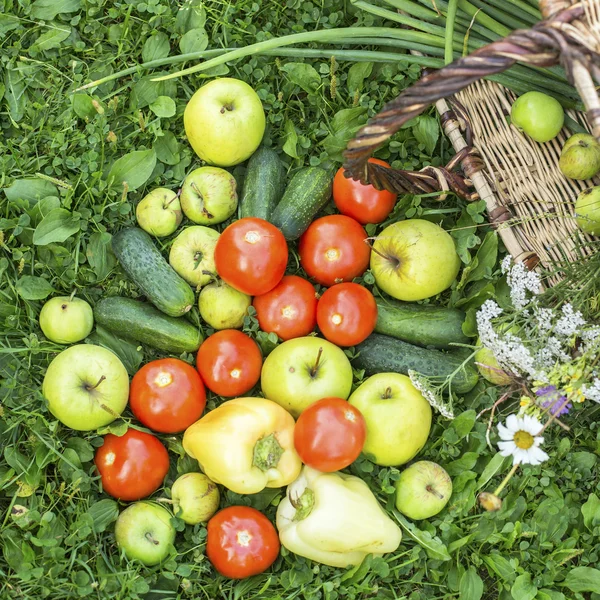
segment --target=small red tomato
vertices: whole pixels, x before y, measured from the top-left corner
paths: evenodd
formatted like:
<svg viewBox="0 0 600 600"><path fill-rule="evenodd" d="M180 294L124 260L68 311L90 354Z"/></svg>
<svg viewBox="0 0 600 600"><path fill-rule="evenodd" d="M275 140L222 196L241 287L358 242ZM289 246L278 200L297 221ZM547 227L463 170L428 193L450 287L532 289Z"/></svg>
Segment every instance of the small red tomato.
<svg viewBox="0 0 600 600"><path fill-rule="evenodd" d="M326 290L318 301L317 314L317 322L320 329L326 339L339 346L353 346L365 340L373 331L377 321L378 311L376 302L371 292L367 288L352 282L337 284Z"/></svg>
<svg viewBox="0 0 600 600"><path fill-rule="evenodd" d="M380 223L386 219L394 207L397 199L397 195L385 190L379 191L371 185L364 185L360 182L344 176L344 169L340 168L336 174L333 183L333 199L340 213L353 218L362 224L375 223ZM371 157L368 162L388 167L390 166L387 162Z"/></svg>
<svg viewBox="0 0 600 600"><path fill-rule="evenodd" d="M184 361L174 358L166 358L153 361L142 367L134 376L131 382L129 400L130 406L136 418L144 425L153 430L164 433L179 433L199 419L205 407L206 401L206 392L200 376L195 368Z"/></svg>
<svg viewBox="0 0 600 600"><path fill-rule="evenodd" d="M327 397L312 404L302 412L297 421L294 431L294 441L296 450L303 463L322 472L332 472L345 468L357 459L363 448L366 436L366 425L365 420L361 412L342 398L334 397Z"/></svg>
<svg viewBox="0 0 600 600"><path fill-rule="evenodd" d="M216 513L208 522L207 531L206 553L209 560L220 574L231 579L243 579L263 572L271 566L279 554L280 544L277 532L272 523L260 512L254 508L243 506L231 506Z"/></svg>
<svg viewBox="0 0 600 600"><path fill-rule="evenodd" d="M274 332L284 341L292 338L306 336L315 329L316 323L317 297L315 287L308 281L297 275L284 276L280 283L268 293L254 297L253 305L257 313L257 317L261 329L266 332Z"/></svg>
<svg viewBox="0 0 600 600"><path fill-rule="evenodd" d="M262 366L262 355L259 347L253 339L239 330L228 329L217 332L207 338L202 344L197 354L197 368L204 383L212 391L221 396L230 397L243 395L256 385L260 377Z"/></svg>
<svg viewBox="0 0 600 600"><path fill-rule="evenodd" d="M169 469L169 457L165 446L153 435L130 428L123 436L108 434L104 437L104 443L96 452L94 462L101 476L102 486L104 491L114 497L126 501L134 501L148 496L158 489L162 483Z"/></svg>
<svg viewBox="0 0 600 600"><path fill-rule="evenodd" d="M362 226L355 220L344 215L330 215L315 220L300 238L298 249L302 266L308 275L324 286L328 286L345 281L349 281L365 272L369 264L371 251L369 246L366 242L368 237Z"/></svg>
<svg viewBox="0 0 600 600"><path fill-rule="evenodd" d="M259 218L248 217L237 220L226 228L221 234L216 244L214 256L217 273L225 282L239 291L252 296L263 294L271 290L281 281L286 269L288 258L287 242L279 229L267 221Z"/></svg>

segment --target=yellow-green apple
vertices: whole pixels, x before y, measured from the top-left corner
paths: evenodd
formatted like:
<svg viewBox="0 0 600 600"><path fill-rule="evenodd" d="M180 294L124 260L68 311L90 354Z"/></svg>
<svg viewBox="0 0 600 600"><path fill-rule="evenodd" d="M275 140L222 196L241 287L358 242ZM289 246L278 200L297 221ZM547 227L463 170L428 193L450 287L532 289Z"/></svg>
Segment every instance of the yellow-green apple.
<svg viewBox="0 0 600 600"><path fill-rule="evenodd" d="M591 235L600 235L600 185L583 190L579 195L575 204L575 215L577 224L582 231Z"/></svg>
<svg viewBox="0 0 600 600"><path fill-rule="evenodd" d="M79 431L90 431L109 424L121 414L127 403L129 392L129 380L127 371L118 357L112 352L100 346L88 344L79 344L68 348L57 355L49 365L42 384L42 392L48 403L50 412L66 426Z"/></svg>
<svg viewBox="0 0 600 600"><path fill-rule="evenodd" d="M344 352L329 341L312 336L290 339L276 347L266 358L261 373L261 383L263 395L267 398L278 403L291 413L294 417L298 417L303 410L316 401L326 397L348 398L351 390L353 373L350 363Z"/></svg>
<svg viewBox="0 0 600 600"><path fill-rule="evenodd" d="M169 554L175 538L175 529L171 522L171 515L168 510L159 505L149 502L136 502L121 512L115 525L115 538L118 546L130 560L137 560L147 566L157 565L165 559Z"/></svg>
<svg viewBox="0 0 600 600"><path fill-rule="evenodd" d="M230 217L237 209L238 201L235 178L226 170L216 167L201 167L193 171L185 178L182 188L180 198L181 206L184 213L192 222L204 225L211 225L221 223Z"/></svg>
<svg viewBox="0 0 600 600"><path fill-rule="evenodd" d="M203 226L191 226L182 230L172 243L169 255L169 263L180 276L193 286L197 287L208 284L214 276L215 269L214 250L220 234L216 230Z"/></svg>
<svg viewBox="0 0 600 600"><path fill-rule="evenodd" d="M182 216L181 205L177 193L171 190L164 188L157 188L148 193L138 204L136 208L136 218L139 226L148 233L157 237L165 237L170 235L175 232L182 220Z"/></svg>
<svg viewBox="0 0 600 600"><path fill-rule="evenodd" d="M560 103L553 97L537 91L530 91L517 98L511 108L511 122L519 129L536 141L541 143L549 141L558 135L563 125L564 119L564 111Z"/></svg>
<svg viewBox="0 0 600 600"><path fill-rule="evenodd" d="M600 144L597 139L593 135L585 133L577 133L570 137L564 144L559 161L559 168L564 175L569 178L579 180L585 180L594 177L600 170Z"/></svg>
<svg viewBox="0 0 600 600"><path fill-rule="evenodd" d="M220 494L217 485L203 473L191 472L179 477L174 483L171 489L171 493L175 515L188 524L196 524L208 521L218 508L220 499Z"/></svg>
<svg viewBox="0 0 600 600"><path fill-rule="evenodd" d="M348 402L360 410L366 421L367 433L363 451L367 457L378 465L387 466L398 466L410 461L424 446L428 438L431 426L432 416L431 406L414 386L407 376L396 373L380 373L367 378L351 395Z"/></svg>
<svg viewBox="0 0 600 600"><path fill-rule="evenodd" d="M395 503L397 510L412 520L427 519L439 513L447 504L452 493L452 480L446 471L437 463L430 461L418 461L403 470L395 485L396 489Z"/></svg>
<svg viewBox="0 0 600 600"><path fill-rule="evenodd" d="M43 305L39 318L40 327L46 338L56 343L69 344L82 340L88 336L92 330L94 322L92 308L85 300L74 297L62 296L52 298Z"/></svg>
<svg viewBox="0 0 600 600"><path fill-rule="evenodd" d="M396 299L407 301L415 301L431 297L449 288L457 276L460 266L460 262L452 237L438 225L422 219L412 219L397 222L385 228L377 237L373 245L370 261L370 266L378 287Z"/></svg>
<svg viewBox="0 0 600 600"><path fill-rule="evenodd" d="M220 166L232 166L242 162L251 156L258 147L263 137L266 123L264 111L261 101L256 92L246 83L238 79L230 78L217 78L202 86L191 98L184 111L184 125L186 134L193 149L200 158L210 164Z"/></svg>
<svg viewBox="0 0 600 600"><path fill-rule="evenodd" d="M242 327L244 318L247 314L252 301L251 296L243 293L230 286L220 279L211 283L203 287L199 295L198 305L200 314L203 320L211 327L216 330L229 329L238 329Z"/></svg>
<svg viewBox="0 0 600 600"><path fill-rule="evenodd" d="M479 372L487 381L496 385L509 385L513 380L502 368L491 350L485 347L481 347L476 352L474 356L475 363ZM477 345L480 345L480 341L477 339Z"/></svg>

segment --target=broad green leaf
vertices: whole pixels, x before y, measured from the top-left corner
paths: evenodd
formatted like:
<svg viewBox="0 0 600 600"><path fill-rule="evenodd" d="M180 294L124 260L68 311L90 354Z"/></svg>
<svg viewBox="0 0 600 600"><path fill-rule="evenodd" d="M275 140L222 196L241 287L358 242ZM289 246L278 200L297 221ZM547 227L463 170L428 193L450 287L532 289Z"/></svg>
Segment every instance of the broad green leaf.
<svg viewBox="0 0 600 600"><path fill-rule="evenodd" d="M4 36L6 33L19 27L20 23L20 19L15 15L5 14L0 13L0 37Z"/></svg>
<svg viewBox="0 0 600 600"><path fill-rule="evenodd" d="M98 533L104 532L110 524L118 518L119 510L117 502L111 499L103 499L89 506L87 514L91 516L94 524L93 527L95 532Z"/></svg>
<svg viewBox="0 0 600 600"><path fill-rule="evenodd" d="M321 83L321 78L318 72L310 64L292 62L286 64L281 67L281 70L288 74L290 81L300 87L308 93L314 93Z"/></svg>
<svg viewBox="0 0 600 600"><path fill-rule="evenodd" d="M572 455L572 462L575 468L585 471L586 470L591 470L597 462L597 458L595 454L589 452L583 451L578 452L574 452Z"/></svg>
<svg viewBox="0 0 600 600"><path fill-rule="evenodd" d="M360 62L352 64L348 72L347 83L350 94L354 95L356 91L360 92L363 88L364 82L372 73L374 63L370 62Z"/></svg>
<svg viewBox="0 0 600 600"><path fill-rule="evenodd" d="M393 512L395 518L405 532L421 546L424 548L430 558L443 561L452 560L446 546L439 538L432 536L429 532L418 529L414 524L410 522L400 513L394 509Z"/></svg>
<svg viewBox="0 0 600 600"><path fill-rule="evenodd" d="M20 278L16 283L16 290L21 297L26 300L42 300L49 296L55 290L47 280L40 277L25 275Z"/></svg>
<svg viewBox="0 0 600 600"><path fill-rule="evenodd" d="M108 330L97 324L95 330L87 339L88 342L105 347L113 352L120 358L129 374L134 375L137 371L143 359L143 352L138 350L139 344L119 337Z"/></svg>
<svg viewBox="0 0 600 600"><path fill-rule="evenodd" d="M52 28L39 36L31 48L40 51L45 51L51 49L60 47L61 43L69 37L71 33L71 28L67 26L57 24L53 24Z"/></svg>
<svg viewBox="0 0 600 600"><path fill-rule="evenodd" d="M143 151L134 151L127 154L116 161L112 166L107 177L110 186L114 189L121 191L126 181L129 192L142 186L149 178L156 164L157 157L154 150L145 150Z"/></svg>
<svg viewBox="0 0 600 600"><path fill-rule="evenodd" d="M208 45L208 36L204 28L196 28L188 31L181 37L179 44L180 49L182 54L204 51Z"/></svg>
<svg viewBox="0 0 600 600"><path fill-rule="evenodd" d="M478 453L472 452L466 452L460 456L460 457L446 465L446 471L453 477L469 471L473 469L479 457Z"/></svg>
<svg viewBox="0 0 600 600"><path fill-rule="evenodd" d="M572 591L577 593L584 592L593 592L600 595L600 570L590 567L575 567L569 571L562 585L563 585Z"/></svg>
<svg viewBox="0 0 600 600"><path fill-rule="evenodd" d="M23 200L33 204L46 197L51 196L58 197L58 188L52 183L43 179L35 177L36 178L25 178L15 180L12 185L6 188L3 191L7 199L11 201Z"/></svg>
<svg viewBox="0 0 600 600"><path fill-rule="evenodd" d="M158 160L169 165L175 165L179 163L181 159L180 150L180 145L175 136L171 131L164 131L162 136L158 138L154 145L154 149L156 153Z"/></svg>
<svg viewBox="0 0 600 600"><path fill-rule="evenodd" d="M485 301L493 297L495 293L495 287L492 282L485 280L480 280L471 285L468 291L468 296L457 301L454 306L463 310L466 311L479 308Z"/></svg>
<svg viewBox="0 0 600 600"><path fill-rule="evenodd" d="M81 0L36 0L31 6L31 16L35 19L39 19L47 21L54 19L58 14L75 12L79 10L81 6Z"/></svg>
<svg viewBox="0 0 600 600"><path fill-rule="evenodd" d="M175 102L172 98L165 96L159 96L154 102L150 104L149 108L157 117L162 118L166 118L174 116L176 112L176 106Z"/></svg>
<svg viewBox="0 0 600 600"><path fill-rule="evenodd" d="M457 252L463 263L468 265L471 261L470 249L475 247L480 242L480 238L476 234L477 229L474 221L472 217L467 211L463 211L454 228L450 230L451 236L455 239Z"/></svg>
<svg viewBox="0 0 600 600"><path fill-rule="evenodd" d="M37 245L44 245L63 242L80 230L80 221L69 211L63 208L55 208L46 215L35 229L33 236L33 243Z"/></svg>
<svg viewBox="0 0 600 600"><path fill-rule="evenodd" d="M497 258L498 248L498 238L496 232L492 231L487 234L472 261L463 271L461 279L458 288L462 289L466 284L478 281L484 278L487 272L491 272L495 266Z"/></svg>
<svg viewBox="0 0 600 600"><path fill-rule="evenodd" d="M158 33L148 38L144 44L142 51L142 58L144 62L148 62L160 59L165 58L169 55L170 47L169 37L164 32L158 32Z"/></svg>
<svg viewBox="0 0 600 600"><path fill-rule="evenodd" d="M581 510L584 520L585 527L592 529L598 525L600 525L600 500L596 494L592 493L588 498L588 500L582 505Z"/></svg>
<svg viewBox="0 0 600 600"><path fill-rule="evenodd" d="M293 158L298 158L297 149L298 136L297 135L294 123L291 119L287 119L285 123L284 128L285 137L285 141L283 145L283 151L289 156Z"/></svg>
<svg viewBox="0 0 600 600"><path fill-rule="evenodd" d="M497 453L496 453L487 464L479 478L477 484L478 489L483 488L503 467L510 459L509 457L505 457Z"/></svg>
<svg viewBox="0 0 600 600"><path fill-rule="evenodd" d="M21 72L11 66L5 67L5 76L4 80L5 90L5 97L11 117L15 122L19 122L23 117L27 100L25 78Z"/></svg>
<svg viewBox="0 0 600 600"><path fill-rule="evenodd" d="M92 97L83 93L74 94L72 98L72 104L75 114L79 117L86 120L90 120L97 116L98 113L94 106Z"/></svg>
<svg viewBox="0 0 600 600"><path fill-rule="evenodd" d="M203 0L185 0L178 12L176 17L175 26L176 31L182 34L190 30L203 27L206 21L206 14L203 3Z"/></svg>
<svg viewBox="0 0 600 600"><path fill-rule="evenodd" d="M470 409L458 415L453 421L451 425L454 430L459 438L463 438L470 433L475 423L476 417L476 413L474 410Z"/></svg>
<svg viewBox="0 0 600 600"><path fill-rule="evenodd" d="M130 99L132 108L143 108L149 105L153 102L160 96L176 97L177 91L177 86L175 82L171 80L159 82L155 82L151 81L151 77L163 75L163 72L158 72L150 76L139 80L133 87Z"/></svg>
<svg viewBox="0 0 600 600"><path fill-rule="evenodd" d="M440 133L440 128L437 119L426 115L422 115L417 118L417 122L412 128L413 135L414 135L418 142L424 144L427 152L429 155L433 155Z"/></svg>
<svg viewBox="0 0 600 600"><path fill-rule="evenodd" d="M516 576L515 569L507 559L498 552L495 552L488 555L481 556L486 565L506 583L512 584Z"/></svg>
<svg viewBox="0 0 600 600"><path fill-rule="evenodd" d="M342 153L350 140L362 125L364 125L367 119L367 109L364 107L354 107L356 108L344 109L337 112L332 121L330 127L330 133L321 143L329 155L332 160L342 161Z"/></svg>
<svg viewBox="0 0 600 600"><path fill-rule="evenodd" d="M110 272L114 267L116 263L116 258L113 253L110 245L112 237L109 233L103 232L95 232L90 236L86 251L86 255L88 262L96 275L98 281L103 280Z"/></svg>
<svg viewBox="0 0 600 600"><path fill-rule="evenodd" d="M463 574L460 580L459 589L460 600L480 600L483 593L483 582L481 578L474 567L470 566Z"/></svg>
<svg viewBox="0 0 600 600"><path fill-rule="evenodd" d="M511 588L511 592L513 600L534 600L539 589L532 583L530 573L523 573L516 578L514 583Z"/></svg>
<svg viewBox="0 0 600 600"><path fill-rule="evenodd" d="M548 589L539 590L535 600L565 600L565 596L560 592Z"/></svg>

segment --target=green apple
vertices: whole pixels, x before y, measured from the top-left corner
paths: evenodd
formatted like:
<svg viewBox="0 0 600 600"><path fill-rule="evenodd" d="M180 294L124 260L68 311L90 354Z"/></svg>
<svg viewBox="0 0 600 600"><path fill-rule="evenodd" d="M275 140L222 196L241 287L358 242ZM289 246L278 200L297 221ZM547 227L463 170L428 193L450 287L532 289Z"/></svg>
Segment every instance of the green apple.
<svg viewBox="0 0 600 600"><path fill-rule="evenodd" d="M179 477L174 483L171 489L171 495L173 500L174 514L190 525L208 521L217 510L220 502L220 494L217 485L203 473L190 472Z"/></svg>
<svg viewBox="0 0 600 600"><path fill-rule="evenodd" d="M537 91L530 91L517 98L511 107L511 122L519 129L536 141L541 143L549 141L558 135L563 125L564 119L564 111L561 105L555 98Z"/></svg>
<svg viewBox="0 0 600 600"><path fill-rule="evenodd" d="M214 250L220 234L216 230L202 226L191 226L182 230L175 239L172 244L169 255L169 263L180 276L193 286L197 287L208 284L214 276L212 275L216 270L214 258Z"/></svg>
<svg viewBox="0 0 600 600"><path fill-rule="evenodd" d="M414 386L407 376L396 373L380 373L367 378L351 395L348 402L360 410L366 421L367 433L363 451L371 461L383 466L398 466L410 461L424 446L428 438L431 426L432 416L431 406Z"/></svg>
<svg viewBox="0 0 600 600"><path fill-rule="evenodd" d="M427 519L439 513L447 505L452 493L452 480L446 471L439 465L430 461L419 461L412 464L402 472L396 484L396 497L395 502L397 510L412 520Z"/></svg>
<svg viewBox="0 0 600 600"><path fill-rule="evenodd" d="M349 360L343 351L329 341L312 336L290 339L276 347L266 358L261 373L261 386L265 397L279 404L291 413L294 417L298 417L303 410L316 401L326 397L348 398L351 390L353 374Z"/></svg>
<svg viewBox="0 0 600 600"><path fill-rule="evenodd" d="M198 305L201 317L212 328L217 330L228 329L238 329L242 327L244 318L247 314L252 301L252 297L239 291L220 280L218 280L203 287L199 295Z"/></svg>
<svg viewBox="0 0 600 600"><path fill-rule="evenodd" d="M139 226L148 233L156 237L165 237L170 235L175 232L182 220L181 204L177 193L171 190L164 188L157 188L148 193L138 204L136 208L136 218Z"/></svg>
<svg viewBox="0 0 600 600"><path fill-rule="evenodd" d="M156 565L163 561L169 554L175 538L175 529L171 522L171 516L168 510L159 505L148 502L136 502L125 509L119 516L115 525L115 537L117 545L130 560L137 560L148 566Z"/></svg>
<svg viewBox="0 0 600 600"><path fill-rule="evenodd" d="M94 322L92 308L85 300L74 297L62 296L52 298L43 305L39 318L40 327L46 338L56 343L69 344L80 341L87 337L92 330Z"/></svg>
<svg viewBox="0 0 600 600"><path fill-rule="evenodd" d="M575 215L577 224L582 231L591 235L600 235L600 185L583 190L579 195L575 204Z"/></svg>
<svg viewBox="0 0 600 600"><path fill-rule="evenodd" d="M204 85L192 96L184 111L184 125L186 134L191 145L198 156L207 163L220 166L232 166L240 163L250 157L259 146L264 134L266 123L264 110L260 99L254 90L246 83L238 79L230 78L217 78Z"/></svg>
<svg viewBox="0 0 600 600"><path fill-rule="evenodd" d="M432 297L450 287L456 278L460 267L460 262L452 237L440 227L432 222L420 219L411 219L397 222L385 228L377 237L373 245L370 261L370 267L378 287L394 298L405 301L414 301Z"/></svg>
<svg viewBox="0 0 600 600"><path fill-rule="evenodd" d="M572 179L581 180L589 179L595 176L600 170L600 144L592 134L578 133L569 138L564 145L561 154L559 161L559 168L564 175Z"/></svg>
<svg viewBox="0 0 600 600"><path fill-rule="evenodd" d="M191 221L203 225L211 225L221 223L233 215L237 208L238 200L236 189L236 179L227 171L217 167L201 167L191 172L185 179L181 191L180 202L184 213Z"/></svg>
<svg viewBox="0 0 600 600"><path fill-rule="evenodd" d="M66 426L79 431L91 431L111 423L123 412L127 403L129 392L129 380L127 371L118 357L112 352L100 346L88 344L79 344L68 348L56 356L47 369L42 386L42 392L48 403L50 412Z"/></svg>
<svg viewBox="0 0 600 600"><path fill-rule="evenodd" d="M502 368L499 364L492 351L487 348L483 347L476 351L474 358L475 363L479 372L487 381L496 385L502 385L502 386L511 384L513 380Z"/></svg>

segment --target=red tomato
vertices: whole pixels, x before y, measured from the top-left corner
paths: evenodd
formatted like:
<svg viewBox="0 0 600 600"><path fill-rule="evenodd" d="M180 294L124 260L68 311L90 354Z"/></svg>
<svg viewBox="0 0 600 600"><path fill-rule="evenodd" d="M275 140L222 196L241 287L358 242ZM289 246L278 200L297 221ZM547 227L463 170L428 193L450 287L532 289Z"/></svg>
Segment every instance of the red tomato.
<svg viewBox="0 0 600 600"><path fill-rule="evenodd" d="M160 487L169 469L169 457L165 446L153 435L130 428L123 436L108 434L104 437L104 443L96 452L94 462L101 476L102 486L105 492L116 498L126 501L134 501L148 496Z"/></svg>
<svg viewBox="0 0 600 600"><path fill-rule="evenodd" d="M209 521L207 525L207 532L206 553L209 560L220 574L231 579L243 579L263 572L271 566L279 554L280 546L278 535L274 526L263 514L254 508L243 506L231 506L216 513Z"/></svg>
<svg viewBox="0 0 600 600"><path fill-rule="evenodd" d="M324 292L318 302L317 313L317 322L320 329L326 339L339 346L353 346L365 340L374 330L377 320L378 312L376 302L372 294L367 288L355 283L341 283L333 286Z"/></svg>
<svg viewBox="0 0 600 600"><path fill-rule="evenodd" d="M228 329L220 331L208 337L201 345L197 355L197 368L204 383L212 391L221 396L230 397L243 395L256 385L260 377L262 366L262 355L258 345L254 340L239 330Z"/></svg>
<svg viewBox="0 0 600 600"><path fill-rule="evenodd" d="M265 220L248 217L234 222L221 233L215 248L215 264L218 275L228 284L238 290L251 296L263 294L271 290L281 281L286 269L288 258L288 250L286 240L279 229Z"/></svg>
<svg viewBox="0 0 600 600"><path fill-rule="evenodd" d="M297 420L294 432L294 441L296 450L303 463L322 472L332 472L345 468L357 459L363 448L366 436L366 425L365 420L361 412L342 398L334 397L328 397L315 402L303 411Z"/></svg>
<svg viewBox="0 0 600 600"><path fill-rule="evenodd" d="M299 253L302 266L308 275L324 286L328 286L345 281L349 281L365 272L369 264L370 258L370 247L366 242L368 235L360 224L353 219L344 215L330 215L315 220L301 237L299 243Z"/></svg>
<svg viewBox="0 0 600 600"><path fill-rule="evenodd" d="M253 305L256 310L260 328L267 333L274 332L283 340L305 336L312 332L316 325L317 296L314 286L308 281L298 276L284 276L280 283L271 291L254 298Z"/></svg>
<svg viewBox="0 0 600 600"><path fill-rule="evenodd" d="M353 218L362 224L375 223L380 223L386 219L394 207L397 199L397 195L385 190L379 191L371 185L364 185L357 181L344 177L344 169L340 168L336 174L333 183L333 199L339 211L343 214ZM386 167L390 166L387 162L371 157L368 162L375 163Z"/></svg>

